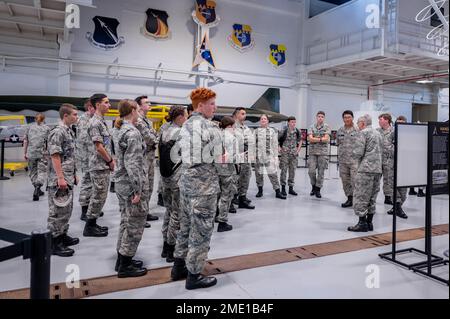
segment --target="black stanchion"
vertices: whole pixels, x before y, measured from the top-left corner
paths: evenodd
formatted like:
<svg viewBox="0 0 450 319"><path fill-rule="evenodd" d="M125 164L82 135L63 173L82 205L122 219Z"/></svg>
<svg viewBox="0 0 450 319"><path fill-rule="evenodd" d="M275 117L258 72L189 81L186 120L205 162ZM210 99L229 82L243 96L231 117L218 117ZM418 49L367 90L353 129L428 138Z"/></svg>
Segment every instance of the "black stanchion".
<svg viewBox="0 0 450 319"><path fill-rule="evenodd" d="M2 140L0 141L1 145L0 164L0 180L8 180L11 178L4 176L4 162L5 144L5 140Z"/></svg>
<svg viewBox="0 0 450 319"><path fill-rule="evenodd" d="M50 268L51 246L51 233L48 231L37 231L31 233L31 254L30 258L31 264L30 297L32 299L49 299L50 287Z"/></svg>

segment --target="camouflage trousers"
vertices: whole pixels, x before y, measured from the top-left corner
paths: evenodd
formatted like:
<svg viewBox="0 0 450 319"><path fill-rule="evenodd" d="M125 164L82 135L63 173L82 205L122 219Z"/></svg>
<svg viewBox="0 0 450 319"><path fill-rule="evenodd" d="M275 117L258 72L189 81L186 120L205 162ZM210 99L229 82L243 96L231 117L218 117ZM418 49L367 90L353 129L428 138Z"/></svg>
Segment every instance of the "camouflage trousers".
<svg viewBox="0 0 450 319"><path fill-rule="evenodd" d="M407 197L407 194L408 188L400 187L402 188L397 188L397 195L396 202L402 204L406 201ZM393 200L393 197L392 198Z"/></svg>
<svg viewBox="0 0 450 319"><path fill-rule="evenodd" d="M148 182L146 183L146 187L144 187L142 197L142 199L145 205L144 207L148 215L149 211L149 204L153 190L154 182L154 170L155 172L154 165L154 157L152 157L147 161L149 161L148 178Z"/></svg>
<svg viewBox="0 0 450 319"><path fill-rule="evenodd" d="M201 273L204 267L207 257L210 245L211 238L214 227L214 221L217 205L217 194L202 196L187 196L181 193L182 210L180 216L180 230L178 234L175 248L174 257L185 259L187 268L191 273L196 274Z"/></svg>
<svg viewBox="0 0 450 319"><path fill-rule="evenodd" d="M308 162L308 172L310 179L311 185L320 188L323 186L325 170L328 169L328 155L309 155Z"/></svg>
<svg viewBox="0 0 450 319"><path fill-rule="evenodd" d="M393 195L393 187L394 177L393 162L391 161L386 161L388 162L383 162L382 166L383 184L383 195L388 196L392 197Z"/></svg>
<svg viewBox="0 0 450 319"><path fill-rule="evenodd" d="M354 191L353 196L353 206L355 214L360 217L364 217L368 214L376 214L376 199L380 190L380 186L381 174L375 173L364 173L358 172L355 177Z"/></svg>
<svg viewBox="0 0 450 319"><path fill-rule="evenodd" d="M238 195L241 196L246 196L249 187L249 183L250 181L252 168L250 163L242 163L239 165L240 169L238 181Z"/></svg>
<svg viewBox="0 0 450 319"><path fill-rule="evenodd" d="M164 217L162 228L163 241L171 245L175 245L177 237L180 227L180 216L181 212L180 197L180 192L179 188L173 188L163 187L163 200L166 211Z"/></svg>
<svg viewBox="0 0 450 319"><path fill-rule="evenodd" d="M47 178L47 160L44 156L43 158L35 159L29 159L28 162L28 170L29 176L31 180L32 185L35 187L43 186L44 185Z"/></svg>
<svg viewBox="0 0 450 319"><path fill-rule="evenodd" d="M79 196L79 200L80 206L89 206L89 204L92 192L93 185L92 184L91 175L88 169L82 168L81 173L80 192Z"/></svg>
<svg viewBox="0 0 450 319"><path fill-rule="evenodd" d="M92 183L92 190L87 213L87 219L96 219L100 217L100 214L106 201L109 189L110 177L110 169L104 170L91 171L90 175Z"/></svg>
<svg viewBox="0 0 450 319"><path fill-rule="evenodd" d="M286 180L287 176L289 176L287 182L288 186L294 186L295 182L295 174L297 166L298 160L298 155L282 153L280 159L280 183L282 186L286 186Z"/></svg>
<svg viewBox="0 0 450 319"><path fill-rule="evenodd" d="M219 222L228 222L228 214L232 199L236 193L237 189L236 183L237 179L237 175L236 174L228 176L223 176L219 175L219 180L221 192L218 202L218 206L219 214L217 218Z"/></svg>
<svg viewBox="0 0 450 319"><path fill-rule="evenodd" d="M127 182L122 182L122 181L115 184L115 190L119 201L119 205L121 216L117 246L117 250L121 255L131 257L135 255L143 234L146 221L146 217L147 213L144 208L142 200L136 204L132 204L131 200L133 196L131 185Z"/></svg>
<svg viewBox="0 0 450 319"><path fill-rule="evenodd" d="M339 173L342 183L345 195L345 196L350 197L348 196L353 196L354 182L354 180L358 167L357 163L339 163Z"/></svg>
<svg viewBox="0 0 450 319"><path fill-rule="evenodd" d="M276 167L272 167L271 165L263 163L261 163L257 161L255 165L255 171L256 183L258 187L263 187L264 185L264 175L268 175L270 181L272 185L274 190L280 189L280 184L278 178L277 171Z"/></svg>
<svg viewBox="0 0 450 319"><path fill-rule="evenodd" d="M47 222L48 228L52 234L54 238L64 234L68 232L69 226L69 221L72 214L73 204L73 200L64 208L56 206L53 201L53 200L58 189L57 187L49 187L48 194L49 213ZM73 195L73 190L69 189L70 194Z"/></svg>

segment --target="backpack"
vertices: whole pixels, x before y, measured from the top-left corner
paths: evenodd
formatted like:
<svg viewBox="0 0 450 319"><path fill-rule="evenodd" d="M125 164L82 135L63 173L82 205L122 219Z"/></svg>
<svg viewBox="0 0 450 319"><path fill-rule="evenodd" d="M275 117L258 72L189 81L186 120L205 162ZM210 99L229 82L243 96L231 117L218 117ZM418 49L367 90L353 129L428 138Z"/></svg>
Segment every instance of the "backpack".
<svg viewBox="0 0 450 319"><path fill-rule="evenodd" d="M171 159L170 155L172 147L176 144L174 140L170 140L169 142L165 143L160 142L159 145L159 150L160 170L161 176L166 177L171 177L176 170L181 164L181 161L177 163L174 163Z"/></svg>
<svg viewBox="0 0 450 319"><path fill-rule="evenodd" d="M288 127L286 127L283 132L283 133L279 139L279 143L280 147L282 147L287 137ZM300 131L296 128L295 127L297 138L297 140L301 140L301 135ZM297 144L298 147L299 143L299 141Z"/></svg>

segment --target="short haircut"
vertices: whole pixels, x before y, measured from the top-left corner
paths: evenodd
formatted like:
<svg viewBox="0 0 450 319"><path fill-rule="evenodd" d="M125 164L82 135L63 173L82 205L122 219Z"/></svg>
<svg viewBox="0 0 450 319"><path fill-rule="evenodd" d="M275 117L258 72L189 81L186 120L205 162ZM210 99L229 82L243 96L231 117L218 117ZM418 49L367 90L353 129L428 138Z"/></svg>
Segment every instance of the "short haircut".
<svg viewBox="0 0 450 319"><path fill-rule="evenodd" d="M392 118L391 114L387 113L382 113L384 114L379 115L378 119L379 117L379 119L382 118L386 120L391 124L392 122Z"/></svg>
<svg viewBox="0 0 450 319"><path fill-rule="evenodd" d="M323 111L318 111L316 115L317 116L321 114L324 116L325 116L325 112Z"/></svg>
<svg viewBox="0 0 450 319"><path fill-rule="evenodd" d="M407 118L405 116L401 115L397 117L396 121L402 121L407 122Z"/></svg>
<svg viewBox="0 0 450 319"><path fill-rule="evenodd" d="M84 102L84 110L87 111L89 110L89 106L93 105L92 104L90 99L86 99Z"/></svg>
<svg viewBox="0 0 450 319"><path fill-rule="evenodd" d="M101 102L104 99L108 97L104 94L102 93L98 93L91 96L90 99L92 105L96 110L96 104Z"/></svg>
<svg viewBox="0 0 450 319"><path fill-rule="evenodd" d="M363 122L364 122L367 127L372 125L372 117L368 114L366 114L358 118L358 122L362 121Z"/></svg>
<svg viewBox="0 0 450 319"><path fill-rule="evenodd" d="M76 111L77 109L74 105L66 103L62 104L59 110L60 119L62 120L63 119L65 114L70 115L71 115L74 110Z"/></svg>
<svg viewBox="0 0 450 319"><path fill-rule="evenodd" d="M234 125L235 122L234 119L228 116L224 116L221 120L219 125L221 129L224 129L230 126Z"/></svg>
<svg viewBox="0 0 450 319"><path fill-rule="evenodd" d="M166 119L167 121L172 122L179 116L184 116L185 112L185 108L183 106L179 105L175 105L170 108L168 115Z"/></svg>
<svg viewBox="0 0 450 319"><path fill-rule="evenodd" d="M142 105L141 102L143 99L148 99L148 96L144 95L142 95L138 97L135 99L135 101L139 106Z"/></svg>
<svg viewBox="0 0 450 319"><path fill-rule="evenodd" d="M35 116L35 121L39 124L43 123L45 119L45 115L41 113L37 113Z"/></svg>
<svg viewBox="0 0 450 319"><path fill-rule="evenodd" d="M287 122L289 122L293 120L296 120L296 117L292 116L290 116L287 118Z"/></svg>
<svg viewBox="0 0 450 319"><path fill-rule="evenodd" d="M208 101L210 99L216 97L216 93L210 89L201 87L196 89L195 89L191 92L190 97L191 101L192 101L193 108L195 111L198 107L199 103Z"/></svg>
<svg viewBox="0 0 450 319"><path fill-rule="evenodd" d="M342 117L343 119L345 115L351 115L352 118L354 118L354 115L352 111L350 110L345 110L342 115Z"/></svg>
<svg viewBox="0 0 450 319"><path fill-rule="evenodd" d="M232 116L236 116L239 112L243 110L245 111L246 109L243 107L239 107L235 108L235 109L232 114Z"/></svg>

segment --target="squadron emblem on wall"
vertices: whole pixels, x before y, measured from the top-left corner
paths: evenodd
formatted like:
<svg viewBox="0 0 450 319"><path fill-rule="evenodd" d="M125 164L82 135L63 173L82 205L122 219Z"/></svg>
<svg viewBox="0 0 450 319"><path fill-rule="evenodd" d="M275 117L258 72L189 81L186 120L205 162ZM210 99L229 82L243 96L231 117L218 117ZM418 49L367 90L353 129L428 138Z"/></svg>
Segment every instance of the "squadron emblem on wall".
<svg viewBox="0 0 450 319"><path fill-rule="evenodd" d="M194 21L198 24L207 27L212 27L217 26L220 20L219 16L216 13L216 2L212 0L196 0L196 7L192 14Z"/></svg>
<svg viewBox="0 0 450 319"><path fill-rule="evenodd" d="M276 45L278 44L274 44L270 45L270 54L268 58L269 63L278 68L284 66L286 63L286 46L282 44Z"/></svg>
<svg viewBox="0 0 450 319"><path fill-rule="evenodd" d="M92 20L94 21L95 27L94 32L87 32L86 36L90 43L94 46L101 49L105 50L109 50L116 49L124 43L124 37L118 37L117 29L120 23L117 19L113 18L99 16L95 16Z"/></svg>
<svg viewBox="0 0 450 319"><path fill-rule="evenodd" d="M242 24L233 24L233 30L232 34L228 37L228 41L232 47L241 52L245 52L252 49L254 46L254 41L252 35L252 30L251 26Z"/></svg>
<svg viewBox="0 0 450 319"><path fill-rule="evenodd" d="M147 17L145 25L142 29L143 34L155 38L162 39L170 37L170 32L168 24L168 16L169 18L168 12L154 9L148 9L146 12Z"/></svg>
<svg viewBox="0 0 450 319"><path fill-rule="evenodd" d="M205 35L198 49L196 57L194 61L193 66L196 66L200 64L205 61L206 62L213 68L216 68L215 64L211 51L209 43L209 36Z"/></svg>

